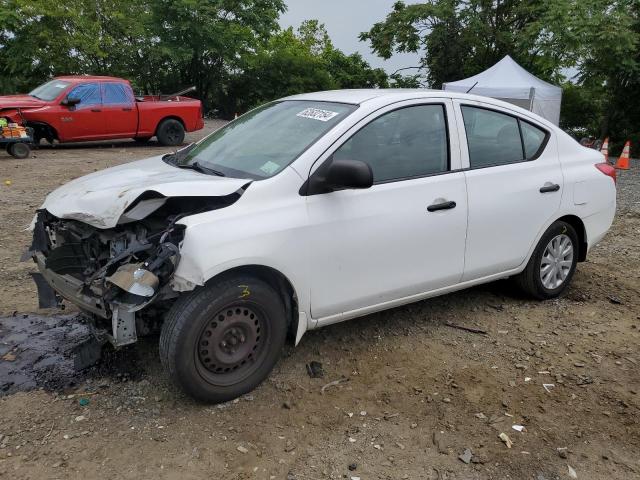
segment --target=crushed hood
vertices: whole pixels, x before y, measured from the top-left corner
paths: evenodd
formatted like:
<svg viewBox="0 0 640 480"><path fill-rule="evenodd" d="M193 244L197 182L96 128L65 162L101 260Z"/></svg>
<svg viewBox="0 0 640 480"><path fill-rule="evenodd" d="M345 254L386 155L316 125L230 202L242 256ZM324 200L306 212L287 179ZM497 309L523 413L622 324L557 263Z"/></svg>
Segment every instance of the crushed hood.
<svg viewBox="0 0 640 480"><path fill-rule="evenodd" d="M23 108L37 108L46 105L46 102L43 101L31 96L27 95L9 95L5 96L0 96L0 109Z"/></svg>
<svg viewBox="0 0 640 480"><path fill-rule="evenodd" d="M60 218L77 220L102 229L113 228L127 208L139 197L146 192L156 192L165 197L208 197L227 196L237 191L252 180L212 176L186 169L180 169L167 164L159 156L148 159L134 162L111 168L81 177L66 184L49 194L41 208Z"/></svg>

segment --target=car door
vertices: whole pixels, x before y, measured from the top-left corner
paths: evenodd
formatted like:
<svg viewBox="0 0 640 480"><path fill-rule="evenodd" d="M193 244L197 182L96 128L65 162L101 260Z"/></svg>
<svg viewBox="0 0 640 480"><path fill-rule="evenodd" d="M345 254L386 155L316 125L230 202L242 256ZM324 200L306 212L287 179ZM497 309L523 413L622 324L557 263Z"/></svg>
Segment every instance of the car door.
<svg viewBox="0 0 640 480"><path fill-rule="evenodd" d="M559 209L564 184L555 141L550 131L532 120L515 115L512 111L480 102L466 101L455 101L459 124L463 125L463 149L469 168L465 173L468 193L469 215L464 281L477 279L515 269L524 262L539 233Z"/></svg>
<svg viewBox="0 0 640 480"><path fill-rule="evenodd" d="M74 87L68 93L66 98L72 98L80 100L77 104L67 107L62 106L59 112L61 129L58 133L63 141L86 140L98 139L104 137L104 119L102 115L100 86L98 82L82 83Z"/></svg>
<svg viewBox="0 0 640 480"><path fill-rule="evenodd" d="M308 196L307 201L310 234L309 238L311 315L322 324L338 320L347 312L371 310L397 300L455 284L460 281L463 272L467 214L466 191L464 173L460 172L459 144L456 135L450 137L449 130L456 130L451 100L402 102L378 111L360 122L345 135L343 143L329 150L317 164L345 159L364 161L371 166L374 178L373 187L361 190L344 190Z"/></svg>
<svg viewBox="0 0 640 480"><path fill-rule="evenodd" d="M137 134L138 120L138 114L133 93L129 85L122 82L104 82L101 84L102 96L102 106L103 114L106 120L105 125L105 133L112 138L126 138L133 137Z"/></svg>

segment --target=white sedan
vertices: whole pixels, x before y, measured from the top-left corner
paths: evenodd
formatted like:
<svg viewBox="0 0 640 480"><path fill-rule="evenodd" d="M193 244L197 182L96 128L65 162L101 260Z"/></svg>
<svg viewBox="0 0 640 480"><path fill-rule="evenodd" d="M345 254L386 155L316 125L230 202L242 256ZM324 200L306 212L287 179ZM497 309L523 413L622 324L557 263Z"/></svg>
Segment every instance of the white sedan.
<svg viewBox="0 0 640 480"><path fill-rule="evenodd" d="M294 96L259 107L200 141L176 153L124 165L79 178L51 193L37 214L30 253L40 268L37 277L42 306L64 297L91 315L95 329L117 346L126 345L161 324L160 357L169 374L189 395L208 402L226 401L254 389L272 370L288 337L297 344L307 330L510 276L528 295L541 300L557 297L568 287L578 263L609 229L615 214L615 171L598 152L583 147L554 125L528 111L500 101L478 96L426 90L356 90L324 92Z"/></svg>

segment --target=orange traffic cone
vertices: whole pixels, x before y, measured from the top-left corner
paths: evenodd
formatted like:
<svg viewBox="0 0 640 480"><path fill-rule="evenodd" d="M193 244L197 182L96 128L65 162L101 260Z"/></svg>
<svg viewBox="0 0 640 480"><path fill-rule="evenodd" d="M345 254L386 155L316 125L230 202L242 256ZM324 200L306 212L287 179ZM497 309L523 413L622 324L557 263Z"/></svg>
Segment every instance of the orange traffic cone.
<svg viewBox="0 0 640 480"><path fill-rule="evenodd" d="M609 143L609 139L610 138L606 137L602 145L601 150L600 152L604 155L605 159L605 163L609 161L608 147Z"/></svg>
<svg viewBox="0 0 640 480"><path fill-rule="evenodd" d="M615 165L615 168L625 170L629 170L630 156L630 141L627 141L624 146L622 153Z"/></svg>

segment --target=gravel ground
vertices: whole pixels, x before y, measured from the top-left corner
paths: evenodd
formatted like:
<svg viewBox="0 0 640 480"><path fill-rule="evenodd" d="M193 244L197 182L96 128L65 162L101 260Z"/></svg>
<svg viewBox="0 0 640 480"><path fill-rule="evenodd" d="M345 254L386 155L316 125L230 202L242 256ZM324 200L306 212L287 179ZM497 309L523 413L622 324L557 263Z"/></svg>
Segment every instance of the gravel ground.
<svg viewBox="0 0 640 480"><path fill-rule="evenodd" d="M65 344L71 343L69 312L36 311L35 291L28 276L33 265L16 263L30 236L22 230L47 192L72 178L112 165L168 151L156 145L143 147L125 141L114 145L87 145L42 149L27 161L0 160L0 179L12 182L0 186L0 202L6 227L0 230L0 316L0 386L18 370L29 374L21 385L11 384L0 399L0 479L141 479L351 479L572 479L623 479L640 478L640 378L638 374L640 334L640 254L640 162L619 175L619 210L612 231L579 268L566 296L550 302L531 302L513 293L507 282L499 282L384 312L306 334L298 348L288 348L271 377L252 394L220 406L197 405L171 386L158 363L156 338L149 338L79 375L69 371ZM309 378L304 366L312 360L323 363L323 378ZM451 328L448 323L485 330L486 335ZM52 375L37 362L57 364ZM510 449L498 436L503 433L514 443ZM21 370L6 363L25 362ZM209 121L208 132L220 125Z"/></svg>

